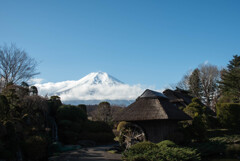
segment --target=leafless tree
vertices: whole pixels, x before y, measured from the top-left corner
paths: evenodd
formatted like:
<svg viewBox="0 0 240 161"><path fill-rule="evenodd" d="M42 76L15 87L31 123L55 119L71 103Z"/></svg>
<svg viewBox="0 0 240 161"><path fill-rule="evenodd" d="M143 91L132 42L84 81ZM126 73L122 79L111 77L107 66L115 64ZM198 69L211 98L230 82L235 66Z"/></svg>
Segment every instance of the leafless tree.
<svg viewBox="0 0 240 161"><path fill-rule="evenodd" d="M34 58L29 57L27 53L24 50L17 48L15 44L12 44L9 46L5 44L3 47L0 47L0 73L1 83L5 85L11 82L12 83L17 84L27 80L40 73L36 72L37 63Z"/></svg>
<svg viewBox="0 0 240 161"><path fill-rule="evenodd" d="M189 90L189 82L190 72L187 72L182 78L176 85L176 87L184 90Z"/></svg>
<svg viewBox="0 0 240 161"><path fill-rule="evenodd" d="M218 96L219 98L219 93L218 82L220 79L220 71L217 66L209 64L203 64L199 66L200 74L200 79L202 86L202 98L204 102L207 106L212 108L214 110L215 105L217 98Z"/></svg>

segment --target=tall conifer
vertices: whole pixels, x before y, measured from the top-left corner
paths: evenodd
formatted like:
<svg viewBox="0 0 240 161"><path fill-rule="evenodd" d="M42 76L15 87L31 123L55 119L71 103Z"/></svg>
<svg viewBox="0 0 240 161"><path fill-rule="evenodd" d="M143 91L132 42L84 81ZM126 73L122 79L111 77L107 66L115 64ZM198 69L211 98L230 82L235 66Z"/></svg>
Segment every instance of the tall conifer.
<svg viewBox="0 0 240 161"><path fill-rule="evenodd" d="M222 70L221 75L220 88L224 95L231 95L232 98L234 102L240 102L240 56L236 55L234 55L233 58L229 63L227 67L227 69Z"/></svg>

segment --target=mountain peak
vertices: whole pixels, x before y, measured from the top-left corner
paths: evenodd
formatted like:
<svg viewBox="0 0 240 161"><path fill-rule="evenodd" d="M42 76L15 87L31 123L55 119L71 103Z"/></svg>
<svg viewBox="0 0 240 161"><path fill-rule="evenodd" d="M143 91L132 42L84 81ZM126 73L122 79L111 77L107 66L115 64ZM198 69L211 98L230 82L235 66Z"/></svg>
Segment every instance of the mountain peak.
<svg viewBox="0 0 240 161"><path fill-rule="evenodd" d="M139 94L143 92L143 89L138 85L133 85L131 86L122 82L105 72L93 72L80 79L75 81L74 80L70 81L66 81L54 83L51 82L42 84L35 84L39 90L39 95L45 95L47 94L51 96L56 95L60 96L63 102L69 104L82 104L80 103L89 104L94 104L98 103L102 101L108 101L114 104L128 104L132 102L132 100L136 99Z"/></svg>
<svg viewBox="0 0 240 161"><path fill-rule="evenodd" d="M102 84L109 85L123 84L123 82L122 82L110 75L105 72L93 72L89 74L82 78L81 80L86 83L90 83L92 85Z"/></svg>

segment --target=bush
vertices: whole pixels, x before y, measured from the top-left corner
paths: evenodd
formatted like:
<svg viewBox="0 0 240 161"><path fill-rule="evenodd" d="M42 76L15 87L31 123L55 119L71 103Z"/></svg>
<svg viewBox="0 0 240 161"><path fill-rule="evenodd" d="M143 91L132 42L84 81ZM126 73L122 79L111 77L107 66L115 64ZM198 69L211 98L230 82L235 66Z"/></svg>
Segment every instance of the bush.
<svg viewBox="0 0 240 161"><path fill-rule="evenodd" d="M207 158L208 158L212 156L218 156L221 152L222 154L224 153L226 148L225 144L223 144L219 142L215 141L217 142L209 141L211 142L197 143L193 143L190 145L192 148L196 148L200 153L202 157Z"/></svg>
<svg viewBox="0 0 240 161"><path fill-rule="evenodd" d="M59 131L59 137L60 141L61 141L65 144L76 144L79 139L80 139L80 137L79 133L73 131L67 130L63 131L65 130L61 131Z"/></svg>
<svg viewBox="0 0 240 161"><path fill-rule="evenodd" d="M162 147L176 147L177 145L173 142L169 140L163 140L165 141L161 141L161 142L157 144L157 146Z"/></svg>
<svg viewBox="0 0 240 161"><path fill-rule="evenodd" d="M114 134L112 133L100 132L94 133L96 132L84 132L80 134L80 139L83 140L91 140L99 144L103 144L112 143L114 138Z"/></svg>
<svg viewBox="0 0 240 161"><path fill-rule="evenodd" d="M123 153L123 160L132 161L181 161L197 161L201 160L200 155L196 150L191 148L179 147L174 143L170 141L164 141L157 144L158 145L148 142L137 143Z"/></svg>
<svg viewBox="0 0 240 161"><path fill-rule="evenodd" d="M199 99L195 98L193 98L191 103L184 109L184 112L191 116L194 119L191 121L187 121L185 125L186 132L184 133L189 133L193 139L195 139L198 141L202 141L206 140L206 129L209 123L208 122L208 117L209 113L206 108L200 101Z"/></svg>
<svg viewBox="0 0 240 161"><path fill-rule="evenodd" d="M240 104L234 103L220 103L222 104L217 104L217 117L219 121L222 126L222 127L227 128L240 130Z"/></svg>
<svg viewBox="0 0 240 161"><path fill-rule="evenodd" d="M71 129L72 125L73 122L68 120L60 120L58 124L60 129L63 130L67 130Z"/></svg>
<svg viewBox="0 0 240 161"><path fill-rule="evenodd" d="M145 142L141 142L133 145L131 147L128 151L134 154L140 154L155 148L159 148L158 147L156 144L146 141Z"/></svg>
<svg viewBox="0 0 240 161"><path fill-rule="evenodd" d="M87 116L85 112L79 107L71 105L62 105L57 111L57 119L60 120L69 120L75 122L82 122L87 120Z"/></svg>
<svg viewBox="0 0 240 161"><path fill-rule="evenodd" d="M106 122L100 121L87 121L86 123L85 121L84 130L85 130L89 132L97 132L95 133L100 132L112 133L112 129Z"/></svg>
<svg viewBox="0 0 240 161"><path fill-rule="evenodd" d="M98 143L108 143L113 141L114 135L112 131L112 129L107 123L100 121L91 121L87 120L87 118L85 106L81 106L63 105L58 109L57 114L57 122L59 126L59 137L60 141L66 144L75 144L80 140L92 140Z"/></svg>
<svg viewBox="0 0 240 161"><path fill-rule="evenodd" d="M32 136L28 138L27 138L24 144L24 152L26 157L30 160L39 161L46 160L47 154L47 139L42 136Z"/></svg>

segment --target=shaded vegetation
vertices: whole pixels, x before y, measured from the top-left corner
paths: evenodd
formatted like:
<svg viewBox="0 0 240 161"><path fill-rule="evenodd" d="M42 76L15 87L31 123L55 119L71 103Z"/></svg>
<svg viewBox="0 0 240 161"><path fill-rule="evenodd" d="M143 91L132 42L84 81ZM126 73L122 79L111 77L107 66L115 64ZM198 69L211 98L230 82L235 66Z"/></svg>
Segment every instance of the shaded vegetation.
<svg viewBox="0 0 240 161"><path fill-rule="evenodd" d="M148 142L144 142L138 143L134 145L123 153L123 160L132 161L157 161L155 160L162 161L196 161L201 160L200 155L195 149L185 147L181 147L177 145L170 141L164 141L157 144L152 143Z"/></svg>

